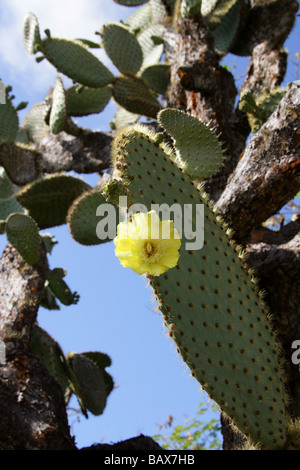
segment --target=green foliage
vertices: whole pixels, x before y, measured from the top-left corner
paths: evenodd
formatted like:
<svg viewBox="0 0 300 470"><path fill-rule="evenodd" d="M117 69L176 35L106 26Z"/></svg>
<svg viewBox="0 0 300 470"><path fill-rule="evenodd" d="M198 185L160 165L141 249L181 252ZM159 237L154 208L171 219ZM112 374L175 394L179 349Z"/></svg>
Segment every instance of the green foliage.
<svg viewBox="0 0 300 470"><path fill-rule="evenodd" d="M140 32L146 28L152 23L152 19L151 10L149 3L147 3L140 8L135 11L126 19L125 24L129 29L132 33L136 34Z"/></svg>
<svg viewBox="0 0 300 470"><path fill-rule="evenodd" d="M224 159L223 153L217 138L211 129L205 124L192 116L180 111L173 109L163 109L158 116L158 121L163 128L172 136L176 150L177 162L181 169L193 179L203 179L208 177L220 169L223 163Z"/></svg>
<svg viewBox="0 0 300 470"><path fill-rule="evenodd" d="M106 200L102 193L102 191L93 189L84 193L75 199L68 212L67 221L71 235L75 241L83 245L97 245L112 239L116 234L108 234L108 239L102 239L97 236L97 226L99 222L99 217L97 217L97 211L98 207L106 203ZM116 219L116 225L118 222Z"/></svg>
<svg viewBox="0 0 300 470"><path fill-rule="evenodd" d="M244 254L235 244L208 198L193 185L191 179L174 164L174 153L143 126L138 125L119 133L113 148L115 166L121 165L122 178L131 196L131 203L142 203L150 210L152 204L167 204L170 208L175 201L183 208L185 204L191 204L194 212L191 216L195 228L195 217L199 209L196 204L204 204L205 238L203 248L195 250L182 248L177 267L158 277L150 278L161 312L179 353L191 370L193 375L207 392L234 421L241 431L250 436L254 443L260 442L272 449L283 446L286 438L283 385L274 336L267 318L267 312L256 285L256 281L246 264ZM189 242L190 234L182 233L182 246Z"/></svg>
<svg viewBox="0 0 300 470"><path fill-rule="evenodd" d="M168 88L170 77L170 65L165 63L160 63L158 64L150 65L143 70L141 77L146 83L150 89L160 94L165 94Z"/></svg>
<svg viewBox="0 0 300 470"><path fill-rule="evenodd" d="M69 380L67 370L67 363L65 357L61 348L57 342L43 329L36 323L33 328L31 336L30 349L31 353L35 356L38 357L41 362L47 369L51 376L54 377L62 389L67 402Z"/></svg>
<svg viewBox="0 0 300 470"><path fill-rule="evenodd" d="M201 0L182 0L181 3L181 14L183 18L187 17L192 16L195 14L200 13L201 4Z"/></svg>
<svg viewBox="0 0 300 470"><path fill-rule="evenodd" d="M137 6L145 3L149 0L113 0L117 3L121 5L129 6Z"/></svg>
<svg viewBox="0 0 300 470"><path fill-rule="evenodd" d="M66 117L66 98L63 83L61 77L57 76L55 85L52 96L52 103L49 121L49 125L51 133L57 134L63 130L64 128Z"/></svg>
<svg viewBox="0 0 300 470"><path fill-rule="evenodd" d="M107 355L100 352L90 352L77 354L71 353L65 356L59 344L44 330L36 324L33 329L30 346L32 354L39 358L48 371L56 380L61 387L67 404L74 393L77 396L82 412L88 418L88 411L95 415L102 414L106 404L107 398L113 389L113 381L110 375L106 372L105 368L111 366L111 360Z"/></svg>
<svg viewBox="0 0 300 470"><path fill-rule="evenodd" d="M66 94L67 114L70 116L85 116L96 113L100 113L105 108L109 101L112 95L112 89L108 86L100 88L92 88L75 85L75 86L68 88L65 93Z"/></svg>
<svg viewBox="0 0 300 470"><path fill-rule="evenodd" d="M187 233L182 233L182 247L178 265L159 277L149 279L170 337L174 340L178 352L204 390L250 439L271 449L281 448L286 440L285 394L276 338L254 273L247 266L245 253L235 244L232 235L197 182L211 176L222 168L224 157L218 138L208 126L191 116L175 109L163 109L158 97L168 92L170 66L162 61L166 31L172 31L172 15L176 3L184 17L203 14L214 38L216 52L221 56L227 53L248 54L243 38L251 5L245 0L183 0L180 4L172 0L114 0L118 4L132 7L143 5L131 14L124 24L110 23L104 25L100 34L105 52L121 74L117 77L88 49L99 48L100 44L83 38L74 40L52 37L49 30L45 30L46 37L41 40L38 21L33 13L26 15L23 28L23 40L27 52L32 55L40 53L37 61L47 59L59 72L54 86L44 100L31 108L20 128L18 114L27 104L13 105L10 89L6 90L6 104L0 106L0 142L5 143L37 143L48 133L67 131L71 116L85 116L102 111L113 96L117 109L112 127L119 130L113 145L113 179L103 188L93 188L79 178L61 174L41 177L25 187L15 188L3 170L0 175L0 229L28 264L38 265L41 240L49 255L56 241L49 234L40 235L39 230L67 223L72 239L85 246L97 245L105 241L97 235L98 219L97 209L107 202L117 204L119 195L128 195L130 204L143 203L150 210L152 204L190 206L193 228L204 210L205 235L202 249L184 249L191 240ZM111 365L110 357L100 352L72 353L65 357L58 343L36 324L33 331L31 349L61 386L67 404L72 394L77 396L83 414L102 414L114 385L111 376L104 370ZM185 425L175 426L168 440L156 435L167 449L215 449L220 447L215 419L205 425L201 419L206 409L202 406L194 419ZM247 114L252 131L256 132L273 112L286 90L266 90L256 99L249 92L240 97L239 108ZM61 268L48 269L41 305L50 310L78 303L78 292L72 292L65 280L66 272ZM146 126L137 125L126 128L128 124L136 123L141 116L154 119L166 132L159 134L151 133ZM65 90L61 73L73 80L74 85ZM172 147L164 143L165 134L173 143Z"/></svg>
<svg viewBox="0 0 300 470"><path fill-rule="evenodd" d="M13 97L9 97L9 92L10 91L6 90L6 100L5 104L0 104L0 141L6 143L10 143L14 142L17 136L19 125L19 121L17 112L15 108L12 103Z"/></svg>
<svg viewBox="0 0 300 470"><path fill-rule="evenodd" d="M74 200L83 192L91 188L87 183L80 179L67 175L60 174L58 175L49 175L35 181L27 185L16 193L16 198L19 203L28 210L30 215L37 223L40 229L56 226L66 223L66 218L69 208Z"/></svg>
<svg viewBox="0 0 300 470"><path fill-rule="evenodd" d="M42 43L40 47L42 52L49 62L57 68L57 70L77 82L88 87L100 88L105 86L112 82L114 77L107 67L84 47L80 41L73 41L61 38L57 38L47 37Z"/></svg>
<svg viewBox="0 0 300 470"><path fill-rule="evenodd" d="M46 135L50 132L49 124L47 122L51 108L51 106L49 98L45 98L44 102L34 104L31 108L26 116L23 121L21 126L21 130L25 131L27 137L29 141L34 142L38 142Z"/></svg>
<svg viewBox="0 0 300 470"><path fill-rule="evenodd" d="M8 241L14 246L28 264L33 265L38 265L40 244L39 228L33 219L29 216L25 214L13 213L6 219L5 230Z"/></svg>
<svg viewBox="0 0 300 470"><path fill-rule="evenodd" d="M65 269L59 268L55 268L48 271L46 281L47 282L46 286L62 304L68 306L77 303L79 299L78 292L72 293L70 289L66 283L63 278L65 277L66 273Z"/></svg>
<svg viewBox="0 0 300 470"><path fill-rule="evenodd" d="M36 17L33 13L28 13L25 17L24 21L23 30L23 41L27 52L31 55L38 51L37 50L38 46L41 44L41 40L38 21Z"/></svg>
<svg viewBox="0 0 300 470"><path fill-rule="evenodd" d="M142 65L143 59L143 52L139 43L135 36L124 26L117 23L108 23L103 26L101 34L103 45L108 56L121 73L126 74L136 74Z"/></svg>
<svg viewBox="0 0 300 470"><path fill-rule="evenodd" d="M201 12L203 16L207 17L207 19L211 28L217 27L222 21L228 13L233 6L241 0L202 0L201 7Z"/></svg>
<svg viewBox="0 0 300 470"><path fill-rule="evenodd" d="M113 381L110 375L105 370L105 368L111 365L110 358L105 354L98 352L75 354L77 353L69 353L67 357L68 364L72 372L70 383L71 388L78 398L83 413L87 416L87 411L89 411L96 416L102 414L106 405L108 395L109 395L113 388Z"/></svg>
<svg viewBox="0 0 300 470"><path fill-rule="evenodd" d="M241 25L242 23L245 5L245 0L239 0L234 3L226 14L222 18L221 22L213 29L213 35L217 52L223 55L227 53L235 42Z"/></svg>
<svg viewBox="0 0 300 470"><path fill-rule="evenodd" d="M267 120L273 112L283 97L286 93L287 89L285 88L278 87L271 91L266 89L255 99L249 91L242 94L240 98L239 105L239 109L247 113L248 119L252 132L257 132L260 128Z"/></svg>
<svg viewBox="0 0 300 470"><path fill-rule="evenodd" d="M186 418L185 423L176 425L172 416L169 417L168 422L165 427L170 429L166 429L165 433L160 433L153 436L154 440L159 443L163 449L168 450L221 450L222 446L219 437L220 422L214 418L209 419L206 415L208 412L212 411L213 407L207 406L205 404L201 403L198 408L196 415L192 419ZM160 425L160 432L163 427Z"/></svg>
<svg viewBox="0 0 300 470"><path fill-rule="evenodd" d="M145 81L137 77L131 76L120 76L115 79L113 87L113 96L116 102L130 112L135 114L139 114L154 118L156 117L161 108L161 106L145 82Z"/></svg>

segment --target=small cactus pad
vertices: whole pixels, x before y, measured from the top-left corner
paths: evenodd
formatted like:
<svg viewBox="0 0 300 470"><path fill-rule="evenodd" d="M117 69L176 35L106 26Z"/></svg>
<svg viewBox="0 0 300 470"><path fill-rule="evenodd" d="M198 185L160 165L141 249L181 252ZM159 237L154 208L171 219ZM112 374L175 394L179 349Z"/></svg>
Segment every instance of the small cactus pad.
<svg viewBox="0 0 300 470"><path fill-rule="evenodd" d="M149 88L158 93L162 94L166 93L169 83L170 77L170 65L168 64L160 63L158 64L151 65L145 68L141 74L141 78L143 78L147 84Z"/></svg>
<svg viewBox="0 0 300 470"><path fill-rule="evenodd" d="M210 12L206 14L202 13L206 17L210 27L213 28L217 27L222 21L223 19L234 5L241 0L217 0L217 2L214 1L216 0L204 0L201 5L201 9L203 12L204 5L208 3L215 3L214 7Z"/></svg>
<svg viewBox="0 0 300 470"><path fill-rule="evenodd" d="M214 9L219 1L220 0L201 0L201 14L204 16L206 16L210 14Z"/></svg>
<svg viewBox="0 0 300 470"><path fill-rule="evenodd" d="M64 74L75 81L83 85L96 88L105 86L112 82L114 78L113 74L109 70L97 57L92 54L79 42L68 40L61 38L56 38L48 37L42 41L42 51L50 63L56 67L58 71Z"/></svg>
<svg viewBox="0 0 300 470"><path fill-rule="evenodd" d="M5 228L7 239L17 250L27 263L33 266L37 264L39 259L39 251L41 239L40 240L39 229L34 220L29 216L25 214L13 213L7 218Z"/></svg>
<svg viewBox="0 0 300 470"><path fill-rule="evenodd" d="M19 121L17 112L12 103L11 99L6 98L6 104L0 104L0 142L10 143L14 142L17 136L18 131L19 127Z"/></svg>
<svg viewBox="0 0 300 470"><path fill-rule="evenodd" d="M160 112L158 116L158 120L162 127L170 134L174 141L179 165L183 171L193 179L203 179L209 177L221 167L224 159L223 153L218 139L209 127L201 121L194 117L181 111L173 109L165 109Z"/></svg>
<svg viewBox="0 0 300 470"><path fill-rule="evenodd" d="M25 117L21 126L22 130L26 132L29 140L33 142L37 142L50 132L49 125L45 122L48 116L51 108L50 104L46 101L34 104Z"/></svg>
<svg viewBox="0 0 300 470"><path fill-rule="evenodd" d="M182 17L187 17L196 13L198 13L200 12L201 2L203 0L182 0L181 5L181 13Z"/></svg>
<svg viewBox="0 0 300 470"><path fill-rule="evenodd" d="M24 212L24 208L20 205L14 197L9 197L11 198L0 198L0 221L5 221L10 214L17 213L22 213Z"/></svg>
<svg viewBox="0 0 300 470"><path fill-rule="evenodd" d="M270 449L279 448L285 444L286 435L283 385L276 348L276 342L269 324L265 307L258 293L257 285L245 263L245 256L230 238L226 228L205 195L200 193L191 180L174 162L171 150L144 126L138 125L118 132L113 146L114 164L121 167L118 174L128 189L129 204L141 204L162 213L162 218L174 219L175 228L181 215L171 209L173 204L179 204L184 215L189 206L192 212L187 214L199 236L204 227L204 243L196 248L190 245L191 232L184 227L178 265L163 274L150 280L166 325L177 346L178 351L196 378L209 395L246 435L255 443L261 443Z"/></svg>
<svg viewBox="0 0 300 470"><path fill-rule="evenodd" d="M107 206L108 210L112 209L113 215L116 214L114 207L107 205L105 197L103 196L101 191L97 190L92 190L84 193L77 198L73 203L68 212L67 221L71 234L74 240L83 245L97 245L112 239L116 236L115 232L107 235L104 230L105 227L102 228L102 234L98 233L101 228L101 220L97 214L98 210ZM119 221L115 220L113 224L107 224L116 227ZM106 215L102 213L102 218L106 219Z"/></svg>
<svg viewBox="0 0 300 470"><path fill-rule="evenodd" d="M57 134L63 130L66 118L66 100L64 88L62 80L60 76L57 76L52 96L52 104L49 121L50 130L53 134Z"/></svg>
<svg viewBox="0 0 300 470"><path fill-rule="evenodd" d="M154 118L160 110L161 106L157 100L153 95L151 91L143 80L137 77L131 76L120 76L115 79L113 86L113 96L116 102L130 112L135 114L139 114Z"/></svg>
<svg viewBox="0 0 300 470"><path fill-rule="evenodd" d="M108 56L121 73L125 74L129 73L136 74L142 65L143 59L143 53L140 44L134 35L124 26L118 23L108 23L103 26L101 35L104 48Z"/></svg>
<svg viewBox="0 0 300 470"><path fill-rule="evenodd" d="M68 306L77 303L79 299L77 292L72 292L66 283L63 278L65 277L66 273L65 269L59 268L55 268L48 271L46 279L47 279L47 285L52 292L59 301L64 305Z"/></svg>
<svg viewBox="0 0 300 470"><path fill-rule="evenodd" d="M107 397L111 390L108 389L107 384L107 380L103 373L107 374L104 370L104 368L99 367L98 363L91 359L87 353L78 354L72 353L67 356L68 362L72 370L76 383L74 389L79 399L81 406L97 416L103 413L103 411L106 405Z"/></svg>
<svg viewBox="0 0 300 470"><path fill-rule="evenodd" d="M23 28L23 40L25 48L30 55L34 55L37 50L37 46L41 44L41 41L38 21L36 17L33 13L27 13L24 19Z"/></svg>
<svg viewBox="0 0 300 470"><path fill-rule="evenodd" d="M92 88L80 86L72 86L66 90L66 94L67 114L70 116L84 116L96 113L100 113L105 107L108 103L111 98L112 94L112 89L108 86L100 88Z"/></svg>
<svg viewBox="0 0 300 470"><path fill-rule="evenodd" d="M117 3L121 5L132 7L141 5L147 2L149 0L113 0Z"/></svg>
<svg viewBox="0 0 300 470"><path fill-rule="evenodd" d="M10 179L8 177L4 168L0 168L0 198L3 199L8 198L12 196L14 192L14 186Z"/></svg>
<svg viewBox="0 0 300 470"><path fill-rule="evenodd" d="M231 8L223 18L219 25L213 30L213 35L215 44L215 48L218 53L223 55L228 52L233 45L237 37L239 30L241 24L243 19L243 8L245 4L245 0L238 0Z"/></svg>
<svg viewBox="0 0 300 470"><path fill-rule="evenodd" d="M140 8L136 10L125 20L125 24L129 29L132 33L140 32L150 25L152 21L151 11L149 3L147 3Z"/></svg>
<svg viewBox="0 0 300 470"><path fill-rule="evenodd" d="M92 188L82 180L68 175L50 175L37 180L27 185L16 194L16 198L19 203L29 211L29 213L37 223L40 229L51 227L66 223L66 216L69 208L73 201L83 192Z"/></svg>
<svg viewBox="0 0 300 470"><path fill-rule="evenodd" d="M66 360L62 351L58 343L43 329L37 324L35 324L32 331L30 346L30 352L40 360L42 364L46 367L51 376L54 377L61 387L65 395L66 393L69 382Z"/></svg>

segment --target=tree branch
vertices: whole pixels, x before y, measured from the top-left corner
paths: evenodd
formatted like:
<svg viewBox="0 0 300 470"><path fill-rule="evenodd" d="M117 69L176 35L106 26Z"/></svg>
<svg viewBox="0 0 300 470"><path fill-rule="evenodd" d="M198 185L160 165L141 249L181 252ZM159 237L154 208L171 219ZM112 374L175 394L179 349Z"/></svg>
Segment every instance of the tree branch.
<svg viewBox="0 0 300 470"><path fill-rule="evenodd" d="M112 138L110 133L82 131L77 137L63 132L57 135L49 134L34 146L30 148L13 144L4 144L0 145L0 163L5 169L9 177L14 184L22 186L29 183L42 173L53 173L70 171L74 171L78 173L87 173L100 172L109 167L111 154L110 149Z"/></svg>
<svg viewBox="0 0 300 470"><path fill-rule="evenodd" d="M0 449L4 450L35 449L76 449L69 432L63 394L60 387L38 360L29 353L29 344L32 327L35 321L44 286L47 261L45 251L41 248L39 267L34 268L29 266L12 246L8 245L4 251L0 263L0 340L6 344L6 362L0 366Z"/></svg>
<svg viewBox="0 0 300 470"><path fill-rule="evenodd" d="M241 240L256 226L278 211L284 205L295 196L300 187L300 135L299 131L300 119L300 82L295 82L280 103L277 108L260 130L252 136L233 174L221 196L216 203L227 223L234 229L236 239Z"/></svg>

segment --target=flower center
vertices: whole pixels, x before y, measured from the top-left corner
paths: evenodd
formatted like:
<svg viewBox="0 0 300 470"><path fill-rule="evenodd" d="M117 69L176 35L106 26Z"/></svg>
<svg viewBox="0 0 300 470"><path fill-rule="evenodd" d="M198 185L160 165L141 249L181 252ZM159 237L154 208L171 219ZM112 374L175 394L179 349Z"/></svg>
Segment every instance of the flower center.
<svg viewBox="0 0 300 470"><path fill-rule="evenodd" d="M156 255L158 251L158 247L157 244L156 244L151 241L147 240L144 244L144 252L146 257L148 261L152 258L156 258L155 255Z"/></svg>

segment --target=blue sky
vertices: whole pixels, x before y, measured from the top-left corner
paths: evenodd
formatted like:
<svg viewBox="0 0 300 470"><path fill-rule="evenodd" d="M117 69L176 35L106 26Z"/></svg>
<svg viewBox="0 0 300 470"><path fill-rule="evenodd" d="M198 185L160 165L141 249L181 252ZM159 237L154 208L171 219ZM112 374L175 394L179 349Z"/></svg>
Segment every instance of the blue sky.
<svg viewBox="0 0 300 470"><path fill-rule="evenodd" d="M38 321L60 344L66 354L71 351L79 352L98 350L106 353L112 358L112 365L107 371L112 375L116 387L108 398L107 406L102 416L85 418L71 409L69 415L71 429L79 448L97 442L114 442L132 437L140 433L151 435L157 433L159 424L164 424L170 415L174 416L176 425L182 423L186 416L194 417L200 402L206 402L207 397L178 356L174 346L166 335L151 292L144 278L121 266L114 254L113 242L94 247L84 247L73 241L66 226L49 230L58 241L49 260L51 268L61 267L67 270L66 282L81 295L78 305L63 307L58 311L39 310ZM37 64L34 59L26 53L22 41L22 26L24 15L31 10L38 18L41 31L48 27L53 35L71 38L82 37L96 41L95 33L106 22L124 20L133 10L116 4L111 0L43 0L2 0L0 7L0 41L2 45L0 59L1 78L5 84L12 85L16 104L22 101L29 101L28 109L35 103L41 101L55 81L56 71L47 61ZM108 130L108 122L113 118L114 106L111 102L104 112L82 121L82 125L93 129ZM288 44L291 55L286 82L297 79L294 54L299 50L299 28L297 26ZM231 58L228 64L237 68L236 77L244 72L247 61ZM111 68L110 63L101 50L94 52ZM72 399L71 406L78 409L77 401ZM6 244L2 235L1 248ZM85 181L96 181L84 176Z"/></svg>

